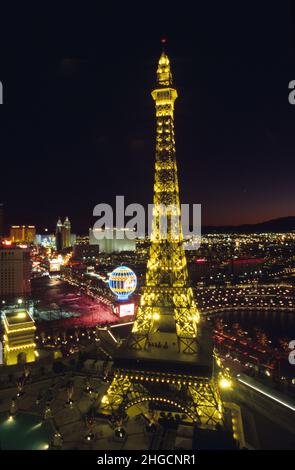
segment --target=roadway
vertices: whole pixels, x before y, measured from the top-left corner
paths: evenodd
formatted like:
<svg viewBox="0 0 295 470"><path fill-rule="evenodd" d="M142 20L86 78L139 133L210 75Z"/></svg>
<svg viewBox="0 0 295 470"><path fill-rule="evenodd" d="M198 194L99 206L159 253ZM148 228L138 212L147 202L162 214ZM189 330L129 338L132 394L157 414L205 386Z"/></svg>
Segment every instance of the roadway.
<svg viewBox="0 0 295 470"><path fill-rule="evenodd" d="M295 449L295 400L255 380L251 377L241 374L234 381L234 385L233 390L228 398L240 406L244 431L245 439L248 448L259 450L284 449Z"/></svg>

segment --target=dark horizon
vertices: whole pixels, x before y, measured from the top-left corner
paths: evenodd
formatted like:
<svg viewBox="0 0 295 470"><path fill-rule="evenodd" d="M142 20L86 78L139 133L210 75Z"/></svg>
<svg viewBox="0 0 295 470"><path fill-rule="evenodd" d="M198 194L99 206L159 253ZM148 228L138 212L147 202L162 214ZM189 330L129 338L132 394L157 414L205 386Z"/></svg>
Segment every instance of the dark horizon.
<svg viewBox="0 0 295 470"><path fill-rule="evenodd" d="M295 197L293 174L295 169L293 132L295 116L295 108L288 103L288 82L295 78L294 55L294 15L292 3L274 6L264 2L245 6L222 6L216 3L215 7L198 6L191 16L185 8L162 22L139 13L117 15L113 20L97 7L90 16L73 10L65 16L61 13L53 29L50 16L42 20L35 30L27 16L17 19L7 42L8 56L4 62L0 77L4 90L4 104L1 108L3 124L0 201L5 204L5 224L35 224L38 229L53 228L59 216L70 216L74 232L85 233L95 220L92 214L93 206L101 202L114 203L114 195L125 195L126 203L137 202L145 205L152 202L155 136L154 106L150 93L155 85L156 66L161 50L160 37L168 37L167 51L171 62L175 85L179 94L175 108L176 149L179 173L181 203L202 203L202 226L237 225L262 222L295 214Z"/></svg>

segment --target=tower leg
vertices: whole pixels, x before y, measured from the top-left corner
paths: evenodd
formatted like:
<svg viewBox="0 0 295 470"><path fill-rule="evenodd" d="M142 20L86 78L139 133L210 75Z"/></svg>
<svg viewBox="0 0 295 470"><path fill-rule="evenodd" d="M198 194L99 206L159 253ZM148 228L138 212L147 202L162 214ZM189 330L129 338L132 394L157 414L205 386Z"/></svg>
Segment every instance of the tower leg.
<svg viewBox="0 0 295 470"><path fill-rule="evenodd" d="M169 390L159 387L155 396L155 389L149 390L150 378L144 377L144 381L138 382L139 377L116 374L106 394L102 398L100 406L100 410L105 414L121 414L130 406L146 401L154 402L152 401L162 402L165 407L170 406L188 415L191 421L197 423L203 427L214 429L219 424L223 424L223 409L221 400L218 389L213 379L201 378L197 378L193 383L189 383L184 390L185 393L180 397L173 388ZM146 384L144 387L142 382Z"/></svg>
<svg viewBox="0 0 295 470"><path fill-rule="evenodd" d="M113 379L111 384L107 391L106 395L102 396L100 408L102 412L106 414L112 414L117 412L121 409L124 402L128 394L132 388L132 384L128 377L124 376L124 377L115 376Z"/></svg>
<svg viewBox="0 0 295 470"><path fill-rule="evenodd" d="M204 426L211 428L216 428L214 426L223 424L223 410L222 401L217 387L215 382L212 378L210 381L198 381L188 387L188 392L192 399L194 405L195 411L198 417L198 421Z"/></svg>

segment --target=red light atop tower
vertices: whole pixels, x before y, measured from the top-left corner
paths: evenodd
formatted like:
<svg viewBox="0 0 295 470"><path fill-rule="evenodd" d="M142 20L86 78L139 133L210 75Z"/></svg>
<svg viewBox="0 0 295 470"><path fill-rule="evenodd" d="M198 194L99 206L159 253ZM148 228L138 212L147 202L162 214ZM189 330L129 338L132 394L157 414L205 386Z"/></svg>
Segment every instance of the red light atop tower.
<svg viewBox="0 0 295 470"><path fill-rule="evenodd" d="M163 45L167 43L167 39L168 38L164 37L162 39L161 37L161 42Z"/></svg>

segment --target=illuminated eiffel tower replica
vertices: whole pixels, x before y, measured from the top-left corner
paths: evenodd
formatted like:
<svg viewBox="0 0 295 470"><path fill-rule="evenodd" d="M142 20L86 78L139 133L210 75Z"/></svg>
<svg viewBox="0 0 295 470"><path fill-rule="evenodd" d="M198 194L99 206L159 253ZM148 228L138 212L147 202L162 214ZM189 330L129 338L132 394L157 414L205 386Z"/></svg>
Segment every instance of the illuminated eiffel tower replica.
<svg viewBox="0 0 295 470"><path fill-rule="evenodd" d="M189 283L186 257L183 245L183 237L180 220L180 208L174 132L174 103L178 93L173 85L169 59L163 49L157 68L157 87L152 93L156 109L156 153L151 243L145 284L141 298L136 320L129 338L123 346L119 347L114 356L113 373L113 380L106 394L102 398L100 408L104 413L121 413L129 407L145 401L156 402L155 405L186 415L188 419L213 429L217 423L222 423L223 409L216 381L212 376L212 345L198 334L199 315ZM166 215L166 238L162 235L161 222Z"/></svg>

